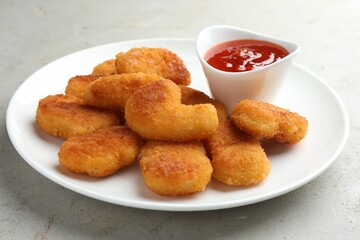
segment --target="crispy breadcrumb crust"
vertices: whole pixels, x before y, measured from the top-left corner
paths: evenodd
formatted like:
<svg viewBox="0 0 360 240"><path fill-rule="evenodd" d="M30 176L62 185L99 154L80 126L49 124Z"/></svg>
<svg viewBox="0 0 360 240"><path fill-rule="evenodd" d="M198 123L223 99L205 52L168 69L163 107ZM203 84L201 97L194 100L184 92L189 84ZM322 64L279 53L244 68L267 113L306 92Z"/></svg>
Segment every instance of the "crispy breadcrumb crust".
<svg viewBox="0 0 360 240"><path fill-rule="evenodd" d="M50 95L40 100L36 112L36 122L44 131L55 136L66 139L73 136L77 136L94 131L101 128L112 126L119 125L119 120L117 116L114 112L85 105L81 99L71 95L58 94L56 95Z"/></svg>
<svg viewBox="0 0 360 240"><path fill-rule="evenodd" d="M207 104L187 105L181 104L181 90L176 84L168 80L158 80L142 87L132 95L126 104L125 111L125 118L128 126L145 139L150 139L182 142L203 139L208 137L215 132L218 125L218 119L215 107L211 104Z"/></svg>
<svg viewBox="0 0 360 240"><path fill-rule="evenodd" d="M268 176L270 169L270 163L258 139L243 132L238 129L229 121L221 122L215 134L213 134L210 138L206 140L208 149L211 155L213 170L213 177L223 183L236 186L246 186L258 183L264 180Z"/></svg>
<svg viewBox="0 0 360 240"><path fill-rule="evenodd" d="M84 91L89 84L97 79L103 75L95 75L89 74L91 75L78 75L73 77L68 80L68 83L65 90L66 95L73 95L80 98L83 98L83 95Z"/></svg>
<svg viewBox="0 0 360 240"><path fill-rule="evenodd" d="M242 100L235 106L230 115L231 120L237 127L251 135L268 139L272 139L279 142L291 144L299 143L305 136L308 129L308 122L306 118L296 113L269 103L252 100Z"/></svg>
<svg viewBox="0 0 360 240"><path fill-rule="evenodd" d="M165 78L171 80L177 84L185 85L189 85L191 81L190 73L187 69L182 59L179 58L176 54L171 51L167 49L161 48L149 48L143 47L141 48L133 48L125 53L121 52L116 55L116 68L118 73L133 73L140 72L160 75Z"/></svg>
<svg viewBox="0 0 360 240"><path fill-rule="evenodd" d="M93 68L92 74L97 75L101 74L102 75L110 75L117 74L116 66L115 63L116 59L110 59L105 61L101 63L100 63Z"/></svg>
<svg viewBox="0 0 360 240"><path fill-rule="evenodd" d="M183 143L174 143L154 140L150 140L145 143L141 150L141 157L139 161L139 164L144 182L149 189L157 194L171 196L181 196L203 191L211 178L212 172L212 167L209 160L206 155L205 150L201 142L199 141Z"/></svg>
<svg viewBox="0 0 360 240"><path fill-rule="evenodd" d="M120 126L111 127L102 129L77 137L70 138L61 145L58 155L61 166L74 173L87 174L96 177L103 177L108 176L116 172L122 168L133 163L137 158L139 153L142 140L138 135L126 127Z"/></svg>
<svg viewBox="0 0 360 240"><path fill-rule="evenodd" d="M126 103L130 96L141 87L155 80L164 79L160 76L155 74L133 73L129 73L127 74L119 74L107 76L100 77L95 81L88 85L84 91L84 95L83 99L86 104L103 108L112 109L119 109L123 111Z"/></svg>
<svg viewBox="0 0 360 240"><path fill-rule="evenodd" d="M228 117L227 114L225 106L219 101L212 98L200 91L187 86L180 85L181 91L181 103L187 105L192 105L208 103L212 104L216 108L219 121L219 122L224 121L226 121Z"/></svg>

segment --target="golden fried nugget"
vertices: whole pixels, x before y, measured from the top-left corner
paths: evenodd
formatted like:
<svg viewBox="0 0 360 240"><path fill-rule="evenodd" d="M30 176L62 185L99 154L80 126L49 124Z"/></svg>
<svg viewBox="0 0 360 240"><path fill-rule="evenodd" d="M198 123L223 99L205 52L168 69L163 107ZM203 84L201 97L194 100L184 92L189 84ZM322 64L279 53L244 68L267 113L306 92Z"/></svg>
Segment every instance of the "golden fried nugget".
<svg viewBox="0 0 360 240"><path fill-rule="evenodd" d="M92 74L97 75L101 74L102 75L110 75L117 74L117 72L115 64L116 59L110 59L101 63L94 67Z"/></svg>
<svg viewBox="0 0 360 240"><path fill-rule="evenodd" d="M149 83L163 78L155 74L133 73L127 74L119 74L107 76L104 76L91 83L85 90L83 99L86 104L103 108L112 109L119 109L124 110L127 101L133 93L141 87Z"/></svg>
<svg viewBox="0 0 360 240"><path fill-rule="evenodd" d="M119 119L114 112L85 105L81 99L71 95L57 94L59 95L50 95L40 100L36 112L36 122L44 131L55 136L66 139L73 136L77 136L103 128L120 124L119 123Z"/></svg>
<svg viewBox="0 0 360 240"><path fill-rule="evenodd" d="M225 106L220 102L217 100L213 99L204 93L200 91L186 86L180 85L181 91L181 100L182 104L189 105L201 104L208 103L212 104L216 108L219 121L219 122L224 121L226 121L228 117L227 114Z"/></svg>
<svg viewBox="0 0 360 240"><path fill-rule="evenodd" d="M205 139L215 132L218 125L218 119L216 110L214 106L210 104L187 105L181 104L181 90L176 84L169 80L157 80L142 87L131 96L127 102L125 108L125 117L127 125L145 139L154 139L158 140L183 142L187 141Z"/></svg>
<svg viewBox="0 0 360 240"><path fill-rule="evenodd" d="M216 108L218 117L220 123L227 120L228 118L227 112L225 106L220 102L216 100L209 97L209 96L202 92L198 90L191 88L187 86L179 85L181 89L181 100L182 104L188 105L192 105L206 103L211 103ZM204 141L205 147L207 151L208 156L212 156L209 152L209 148L207 145L207 141Z"/></svg>
<svg viewBox="0 0 360 240"><path fill-rule="evenodd" d="M183 62L177 55L169 50L162 48L133 48L125 53L121 52L116 55L116 67L118 73L132 73L141 72L159 75L167 79L171 80L177 84L185 85L189 85L191 81L190 74Z"/></svg>
<svg viewBox="0 0 360 240"><path fill-rule="evenodd" d="M308 122L306 118L296 113L268 103L251 100L241 100L231 112L231 120L237 127L251 135L273 140L284 143L293 144L297 143L305 137L308 129Z"/></svg>
<svg viewBox="0 0 360 240"><path fill-rule="evenodd" d="M68 83L66 87L65 92L68 95L73 95L80 98L83 98L83 93L85 89L89 84L97 79L103 75L95 75L89 74L91 75L78 75L69 79Z"/></svg>
<svg viewBox="0 0 360 240"><path fill-rule="evenodd" d="M181 143L175 143L153 140L148 140L141 149L141 156L139 163L144 182L149 189L154 192L161 195L174 196L186 195L198 192L203 191L211 178L212 172L212 168L210 162L205 153L205 149L200 141Z"/></svg>
<svg viewBox="0 0 360 240"><path fill-rule="evenodd" d="M96 177L104 177L112 174L124 167L133 163L137 158L140 152L141 138L129 128L120 126L115 126L113 127L105 128L77 137L72 137L65 141L61 146L58 155L61 166L74 173L87 174Z"/></svg>
<svg viewBox="0 0 360 240"><path fill-rule="evenodd" d="M270 163L258 139L243 132L238 129L229 120L220 123L216 133L206 140L212 160L211 162L213 169L213 177L219 181L228 185L241 186L246 186L258 183L265 179L268 175L270 170Z"/></svg>

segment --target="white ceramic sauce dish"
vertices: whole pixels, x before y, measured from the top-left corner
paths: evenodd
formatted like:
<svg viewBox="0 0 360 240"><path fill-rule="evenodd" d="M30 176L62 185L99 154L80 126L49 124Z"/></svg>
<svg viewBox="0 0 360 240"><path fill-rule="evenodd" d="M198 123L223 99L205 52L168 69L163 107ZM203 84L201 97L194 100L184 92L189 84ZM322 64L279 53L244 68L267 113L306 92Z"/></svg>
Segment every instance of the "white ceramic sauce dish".
<svg viewBox="0 0 360 240"><path fill-rule="evenodd" d="M258 33L231 26L215 25L203 29L199 34L196 40L196 45L197 53L214 98L222 102L226 107L229 113L237 103L243 99L251 99L273 103L276 99L277 94L280 90L288 69L291 64L294 57L300 50L299 46L296 44ZM240 39L249 39L266 41L274 43L283 47L290 53L286 57L266 66L249 71L241 72L228 72L219 70L208 64L204 57L208 50L218 44L225 42Z"/></svg>

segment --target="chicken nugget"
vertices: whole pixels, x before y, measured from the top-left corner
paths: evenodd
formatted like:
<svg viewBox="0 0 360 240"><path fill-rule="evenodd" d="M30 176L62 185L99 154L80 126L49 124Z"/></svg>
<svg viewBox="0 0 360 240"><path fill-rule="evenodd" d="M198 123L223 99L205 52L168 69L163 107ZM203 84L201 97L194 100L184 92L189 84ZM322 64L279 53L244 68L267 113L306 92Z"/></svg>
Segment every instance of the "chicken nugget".
<svg viewBox="0 0 360 240"><path fill-rule="evenodd" d="M190 74L183 62L177 55L169 50L162 48L133 48L125 53L121 52L116 55L116 68L118 73L132 73L141 72L160 75L165 78L173 81L177 84L185 85L189 85L191 81Z"/></svg>
<svg viewBox="0 0 360 240"><path fill-rule="evenodd" d="M116 59L109 59L99 64L93 68L92 74L97 75L110 75L117 74L117 72L115 64Z"/></svg>
<svg viewBox="0 0 360 240"><path fill-rule="evenodd" d="M187 105L192 105L208 103L212 104L216 108L219 121L219 122L224 121L228 118L225 106L219 101L212 98L200 91L187 86L180 85L181 91L181 103Z"/></svg>
<svg viewBox="0 0 360 240"><path fill-rule="evenodd" d="M268 175L270 170L270 163L258 139L239 130L229 120L220 123L216 133L206 140L212 160L211 163L213 168L213 172L212 176L219 181L228 185L241 186L246 186L258 183L265 179Z"/></svg>
<svg viewBox="0 0 360 240"><path fill-rule="evenodd" d="M212 169L210 162L205 153L205 150L201 142L197 141L184 143L175 143L153 140L149 140L141 149L141 156L139 162L141 172L145 185L152 191L160 195L175 196L186 195L203 191L210 180L211 179Z"/></svg>
<svg viewBox="0 0 360 240"><path fill-rule="evenodd" d="M73 136L77 136L103 128L116 125L119 125L119 120L117 116L114 112L85 105L81 99L71 95L56 94L58 95L50 95L40 100L36 112L36 122L44 131L55 136L66 139Z"/></svg>
<svg viewBox="0 0 360 240"><path fill-rule="evenodd" d="M100 78L88 85L84 92L83 100L86 104L103 108L112 109L120 109L123 111L125 107L127 101L133 93L141 87L153 81L158 80L163 78L155 74L133 73L126 74L119 74L108 76L104 76Z"/></svg>
<svg viewBox="0 0 360 240"><path fill-rule="evenodd" d="M269 103L252 100L241 100L231 112L231 120L237 127L249 134L267 139L271 139L283 143L293 144L297 143L305 137L308 129L308 122L306 118L296 113Z"/></svg>
<svg viewBox="0 0 360 240"><path fill-rule="evenodd" d="M208 137L215 132L218 125L218 119L215 107L211 104L207 104L187 105L181 104L181 90L176 84L169 80L157 80L146 85L137 90L128 100L125 107L125 117L127 125L145 139L151 139L182 142L203 139Z"/></svg>
<svg viewBox="0 0 360 240"><path fill-rule="evenodd" d="M119 126L113 126L115 127L104 128L76 137L72 137L65 141L61 146L58 155L60 164L66 169L74 173L87 174L96 177L103 177L108 176L116 172L122 168L133 163L137 158L140 151L141 142L141 138L127 127Z"/></svg>
<svg viewBox="0 0 360 240"><path fill-rule="evenodd" d="M66 87L65 92L68 95L73 95L80 98L83 98L83 93L87 86L92 82L96 80L103 75L95 75L89 74L91 75L78 75L71 78L70 78Z"/></svg>

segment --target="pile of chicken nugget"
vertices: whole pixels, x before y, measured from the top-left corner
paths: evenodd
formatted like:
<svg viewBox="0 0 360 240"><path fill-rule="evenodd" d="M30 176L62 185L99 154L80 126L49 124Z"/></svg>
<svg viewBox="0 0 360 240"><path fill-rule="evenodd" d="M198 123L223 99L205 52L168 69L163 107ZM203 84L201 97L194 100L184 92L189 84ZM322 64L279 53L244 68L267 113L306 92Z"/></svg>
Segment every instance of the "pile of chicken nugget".
<svg viewBox="0 0 360 240"><path fill-rule="evenodd" d="M105 177L120 171L126 171L126 166L138 162L142 178L148 189L160 195L173 196L182 196L204 191L212 178L225 184L239 187L258 184L268 176L270 169L270 162L261 144L263 139L270 139L285 144L296 144L306 136L309 122L301 115L268 103L251 100L241 100L228 115L222 103L195 89L189 87L191 80L189 71L177 54L167 49L141 47L118 53L114 58L97 64L90 75L80 75L70 78L63 94L50 95L40 100L36 113L36 121L39 127L49 134L65 139L58 152L59 164L70 172L97 177Z"/></svg>

